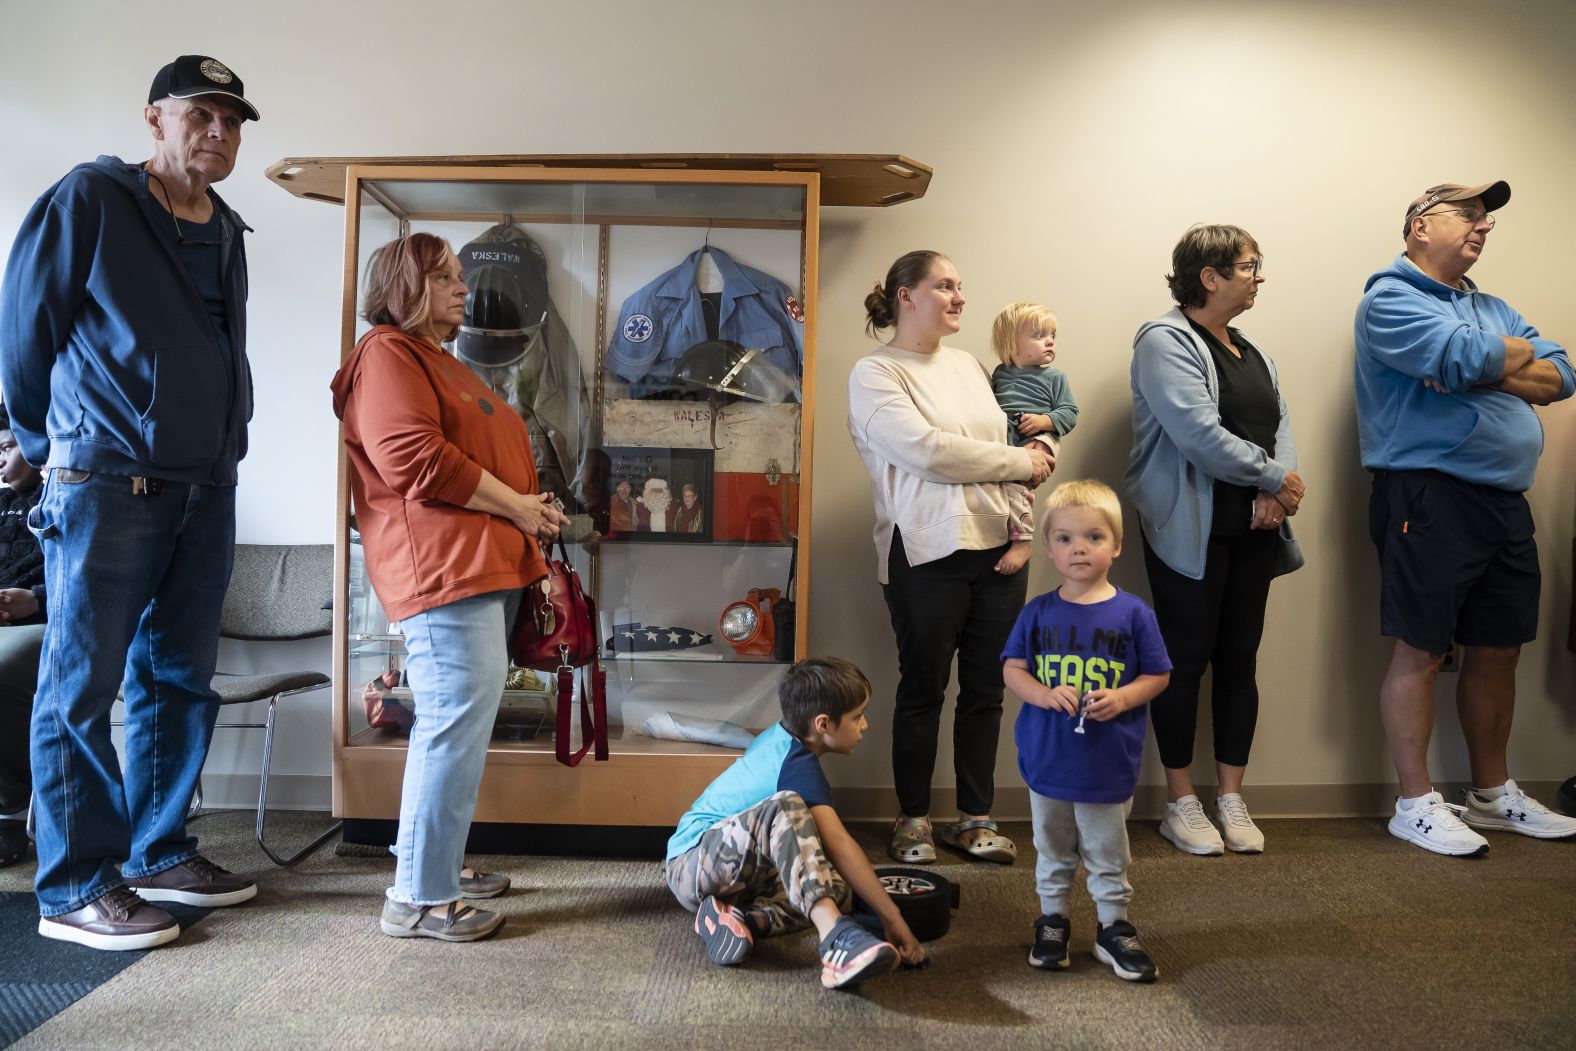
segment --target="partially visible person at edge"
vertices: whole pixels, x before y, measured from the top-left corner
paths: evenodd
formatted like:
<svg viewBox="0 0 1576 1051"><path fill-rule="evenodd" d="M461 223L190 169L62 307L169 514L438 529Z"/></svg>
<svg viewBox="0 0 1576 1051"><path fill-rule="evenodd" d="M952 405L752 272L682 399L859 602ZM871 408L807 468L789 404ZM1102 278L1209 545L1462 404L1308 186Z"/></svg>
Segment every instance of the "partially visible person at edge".
<svg viewBox="0 0 1576 1051"><path fill-rule="evenodd" d="M6 488L0 488L0 868L11 865L25 858L30 841L26 831L26 812L31 793L29 727L47 614L42 548L26 526L26 517L37 504L42 492L42 474L21 455L4 406L0 403L0 480Z"/></svg>
<svg viewBox="0 0 1576 1051"><path fill-rule="evenodd" d="M1130 373L1134 434L1125 486L1138 511L1153 605L1173 668L1168 686L1149 706L1169 799L1159 832L1180 850L1197 855L1262 852L1265 838L1251 819L1241 791L1258 717L1257 659L1271 580L1303 565L1287 519L1298 511L1303 495L1290 422L1272 359L1230 322L1253 307L1264 278L1260 247L1247 231L1231 225L1200 225L1190 228L1176 244L1167 281L1177 307L1137 330ZM1213 749L1217 782L1216 825L1210 822L1193 786L1191 774L1201 679L1207 667L1212 673Z"/></svg>
<svg viewBox="0 0 1576 1051"><path fill-rule="evenodd" d="M1556 814L1521 791L1508 774L1507 756L1520 646L1536 637L1541 578L1532 515L1525 497L1545 442L1534 407L1571 397L1576 381L1565 347L1548 339L1501 299L1480 291L1466 275L1480 257L1511 188L1503 181L1480 185L1440 184L1410 202L1403 220L1404 253L1368 280L1356 317L1356 399L1363 466L1374 474L1368 524L1380 563L1380 629L1396 641L1380 693L1380 713L1401 789L1388 830L1398 838L1443 855L1476 855L1489 848L1482 831L1503 831L1549 839L1576 836L1576 819ZM1451 807L1432 786L1426 756L1433 728L1435 678L1454 642L1463 648L1455 695L1473 782L1460 807Z"/></svg>
<svg viewBox="0 0 1576 1051"><path fill-rule="evenodd" d="M388 618L403 631L415 711L403 778L394 885L387 891L379 927L388 935L471 942L497 932L505 917L463 902L503 895L510 880L464 866L464 850L509 662L506 642L525 587L547 573L539 544L553 540L569 519L554 506L553 493L539 493L527 426L470 368L443 349L464 319L465 287L459 263L445 240L419 232L381 246L369 262L362 317L372 325L331 382L335 414L343 421L355 508L369 576Z"/></svg>
<svg viewBox="0 0 1576 1051"><path fill-rule="evenodd" d="M960 671L953 730L958 819L940 828L942 841L971 856L1011 864L1017 848L990 817L1003 694L1000 653L1025 599L1027 581L1019 562L1008 558L1011 537L1033 537L1032 520L1024 483L1040 484L1052 471L1052 456L1037 442L1017 449L1006 444L1004 424L983 363L968 353L941 344L960 330L965 300L959 275L950 259L934 251L914 251L899 258L865 300L868 334L891 328L892 338L856 363L849 378L849 430L873 482L877 569L897 642L899 678L892 721L894 778L901 810L888 850L900 862L927 864L937 860L929 811L942 708L954 656Z"/></svg>
<svg viewBox="0 0 1576 1051"><path fill-rule="evenodd" d="M185 826L220 705L210 685L217 655L220 614L234 555L236 466L246 451L253 390L245 348L248 283L242 219L211 189L234 169L244 123L259 116L234 72L213 58L186 54L157 71L141 114L153 141L152 157L138 165L108 155L78 166L36 200L15 239L0 294L0 381L16 438L27 461L48 469L43 496L28 522L43 547L49 605L31 733L40 935L100 949L142 949L178 937L178 922L154 902L223 907L253 898L255 884L205 859ZM111 741L109 714L124 681L125 773Z"/></svg>

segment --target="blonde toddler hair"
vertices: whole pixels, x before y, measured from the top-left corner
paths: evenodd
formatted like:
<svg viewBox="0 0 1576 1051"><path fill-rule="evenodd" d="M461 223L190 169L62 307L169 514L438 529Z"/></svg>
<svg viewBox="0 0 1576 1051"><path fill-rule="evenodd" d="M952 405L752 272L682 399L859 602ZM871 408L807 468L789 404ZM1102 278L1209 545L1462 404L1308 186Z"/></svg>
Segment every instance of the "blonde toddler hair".
<svg viewBox="0 0 1576 1051"><path fill-rule="evenodd" d="M1040 534L1049 543L1051 517L1058 509L1089 508L1101 513L1106 519L1116 546L1120 547L1123 537L1122 509L1118 496L1110 487L1101 482L1093 480L1074 480L1058 484L1044 499L1044 511L1040 525Z"/></svg>
<svg viewBox="0 0 1576 1051"><path fill-rule="evenodd" d="M1026 328L1033 327L1055 326L1057 322L1056 315L1048 307L1038 304L1020 302L1009 305L998 314L993 324L992 337L994 351L1002 364L1011 367L1017 338Z"/></svg>

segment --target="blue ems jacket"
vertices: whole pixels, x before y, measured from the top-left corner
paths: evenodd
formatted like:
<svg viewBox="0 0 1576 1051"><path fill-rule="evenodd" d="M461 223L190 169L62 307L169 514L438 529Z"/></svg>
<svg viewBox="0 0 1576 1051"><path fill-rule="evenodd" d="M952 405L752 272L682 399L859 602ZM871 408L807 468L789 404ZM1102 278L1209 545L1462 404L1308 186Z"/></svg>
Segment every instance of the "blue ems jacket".
<svg viewBox="0 0 1576 1051"><path fill-rule="evenodd" d="M219 269L228 333L220 334L174 242L171 217L150 193L146 172L113 156L103 156L75 168L34 202L15 239L0 290L0 383L19 445L30 464L202 484L233 485L247 446L246 427L252 412L252 384L245 352L245 304L248 290L242 219L209 190L224 243Z"/></svg>
<svg viewBox="0 0 1576 1051"><path fill-rule="evenodd" d="M766 358L795 380L796 388L803 371L803 310L786 284L760 271L738 264L720 249L709 247L697 250L625 300L607 354L607 365L631 386L631 397L641 397L671 387L679 358L692 347L709 339L695 277L702 251L710 252L723 280L717 338L764 351Z"/></svg>

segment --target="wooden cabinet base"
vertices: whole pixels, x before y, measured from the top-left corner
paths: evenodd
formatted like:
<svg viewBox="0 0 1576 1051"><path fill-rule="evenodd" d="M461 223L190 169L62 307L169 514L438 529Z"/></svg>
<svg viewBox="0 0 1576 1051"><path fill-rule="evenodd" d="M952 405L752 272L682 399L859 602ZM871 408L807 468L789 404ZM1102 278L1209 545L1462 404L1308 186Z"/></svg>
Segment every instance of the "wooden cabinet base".
<svg viewBox="0 0 1576 1051"><path fill-rule="evenodd" d="M735 750L634 737L613 742L609 761L599 762L589 759L573 769L555 762L549 741L491 747L473 820L480 822L637 826L673 826L706 786L742 753ZM405 759L405 740L383 731L369 731L357 736L335 759L334 815L359 819L397 819Z"/></svg>

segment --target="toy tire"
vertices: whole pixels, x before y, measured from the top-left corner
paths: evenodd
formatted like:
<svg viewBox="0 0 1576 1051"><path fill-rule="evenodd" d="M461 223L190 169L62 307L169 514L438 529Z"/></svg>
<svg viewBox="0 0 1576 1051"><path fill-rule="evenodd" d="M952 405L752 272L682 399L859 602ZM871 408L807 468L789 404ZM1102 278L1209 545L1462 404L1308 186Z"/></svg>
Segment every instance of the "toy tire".
<svg viewBox="0 0 1576 1051"><path fill-rule="evenodd" d="M1565 781L1558 791L1556 801L1557 807L1569 816L1576 817L1576 775Z"/></svg>
<svg viewBox="0 0 1576 1051"><path fill-rule="evenodd" d="M887 888L889 895L918 941L932 941L945 935L950 927L951 911L960 905L960 887L933 871L915 868L883 866L874 870ZM856 911L868 914L874 913L861 899L856 902Z"/></svg>

